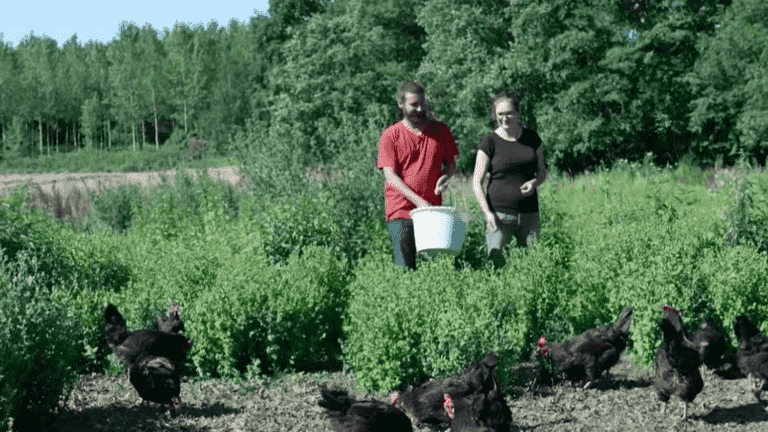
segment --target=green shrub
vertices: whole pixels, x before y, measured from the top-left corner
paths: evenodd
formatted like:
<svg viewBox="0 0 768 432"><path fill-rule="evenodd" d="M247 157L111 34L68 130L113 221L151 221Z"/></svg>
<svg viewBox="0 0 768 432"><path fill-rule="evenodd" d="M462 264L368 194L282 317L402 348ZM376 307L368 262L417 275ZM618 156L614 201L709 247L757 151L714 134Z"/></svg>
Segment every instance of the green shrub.
<svg viewBox="0 0 768 432"><path fill-rule="evenodd" d="M725 220L722 230L723 242L726 247L733 247L739 245L752 245L762 252L768 252L768 196L768 176L761 172L754 173L742 162L736 172L736 176L732 186L732 202L724 212Z"/></svg>
<svg viewBox="0 0 768 432"><path fill-rule="evenodd" d="M72 259L70 251L63 247L58 238L64 228L51 219L40 210L30 209L26 202L25 188L19 188L11 196L0 199L0 248L7 259L13 263L19 253L27 252L28 259L22 261L29 265L34 265L38 272L37 279L41 286L46 286L51 289L55 286L65 286L72 280L77 279L79 275Z"/></svg>
<svg viewBox="0 0 768 432"><path fill-rule="evenodd" d="M140 186L131 184L119 186L113 189L107 189L92 198L92 204L96 217L116 232L125 232L131 227L134 215L134 208L142 200L142 191Z"/></svg>
<svg viewBox="0 0 768 432"><path fill-rule="evenodd" d="M732 329L732 321L736 315L745 314L759 327L763 321L763 332L768 331L768 299L765 294L765 288L768 284L768 263L765 254L759 252L753 247L744 245L723 249L711 249L706 251L697 264L698 271L707 290L713 311L717 313L716 317L726 329Z"/></svg>
<svg viewBox="0 0 768 432"><path fill-rule="evenodd" d="M192 358L200 374L216 376L233 376L244 372L248 376L287 370L318 370L339 366L340 356L341 323L346 295L338 261L330 250L317 247L307 247L301 255L293 254L284 266L277 268L268 265L265 255L256 248L241 252L223 265L215 288L201 293L190 311L189 335L196 340Z"/></svg>
<svg viewBox="0 0 768 432"><path fill-rule="evenodd" d="M355 370L358 386L362 388L373 388L388 389L396 387L401 381L427 376L424 365L419 361L419 353L423 346L422 340L425 323L431 323L440 307L437 296L428 302L417 303L426 295L415 295L423 292L428 288L413 284L411 272L405 272L392 267L391 254L368 254L355 271L355 278L349 288L351 296L348 309L348 319L343 326L348 338L345 348L345 361ZM443 283L455 273L444 266L440 279ZM429 266L422 266L420 271L424 271ZM447 287L447 282L441 285Z"/></svg>
<svg viewBox="0 0 768 432"><path fill-rule="evenodd" d="M161 183L147 192L135 208L134 229L159 241L172 239L188 231L206 230L218 224L235 217L239 214L239 198L231 185L213 179L201 172L195 177L185 172L178 172L173 179L163 177Z"/></svg>
<svg viewBox="0 0 768 432"><path fill-rule="evenodd" d="M12 262L0 250L0 424L7 425L12 418L13 430L44 430L64 392L75 380L74 370L80 356L81 346L77 342L82 339L78 324L66 307L53 300L50 290L60 288L47 286L49 281L39 277L41 269L37 265L36 257L25 250L17 253Z"/></svg>
<svg viewBox="0 0 768 432"><path fill-rule="evenodd" d="M269 208L265 209L258 215L261 235L268 258L272 264L284 263L291 254L300 253L302 249L308 246L319 246L337 249L340 224L333 216L332 211L327 205L329 201L321 197L297 197L291 202L276 202Z"/></svg>
<svg viewBox="0 0 768 432"><path fill-rule="evenodd" d="M349 318L345 326L349 340L345 348L346 360L354 369L361 388L391 389L405 382L419 381L428 377L445 376L457 373L468 364L479 359L492 350L500 354L504 363L500 371L529 353L531 344L552 319L563 282L563 273L557 251L541 247L511 255L507 266L501 271L454 270L453 257L447 256L423 263L417 271L403 271L392 267L390 257L384 254L366 257L355 273L355 279L350 286Z"/></svg>
<svg viewBox="0 0 768 432"><path fill-rule="evenodd" d="M122 248L123 244L120 237L103 232L86 235L76 233L70 230L62 230L59 234L58 238L62 246L67 250L72 262L74 272L79 285L97 291L118 291L127 288L133 276L132 269L125 260Z"/></svg>
<svg viewBox="0 0 768 432"><path fill-rule="evenodd" d="M0 255L11 266L15 266L18 274L27 274L37 289L46 288L55 303L75 313L77 322L82 324L81 330L71 342L79 346L81 341L86 350L78 350L78 357L69 365L77 372L100 370L99 359L103 357L96 352L100 349L100 327L92 325L90 308L85 307L89 300L102 299L105 292L120 291L128 286L131 276L129 268L118 252L121 248L116 239L106 234L87 236L76 234L38 211L30 211L19 194L0 201Z"/></svg>

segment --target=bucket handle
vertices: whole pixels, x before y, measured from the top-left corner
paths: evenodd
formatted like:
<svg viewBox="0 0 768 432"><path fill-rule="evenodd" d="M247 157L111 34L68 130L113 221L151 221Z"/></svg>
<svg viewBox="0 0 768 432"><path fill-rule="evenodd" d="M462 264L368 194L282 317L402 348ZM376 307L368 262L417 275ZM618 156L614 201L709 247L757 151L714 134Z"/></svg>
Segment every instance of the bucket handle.
<svg viewBox="0 0 768 432"><path fill-rule="evenodd" d="M449 191L451 200L454 204L454 207L458 216L464 223L468 225L470 217L468 211L463 211L459 208L457 199L456 198L456 193L454 188L447 188L448 181L444 186L442 191L440 191L440 195L445 197L444 193L447 189Z"/></svg>

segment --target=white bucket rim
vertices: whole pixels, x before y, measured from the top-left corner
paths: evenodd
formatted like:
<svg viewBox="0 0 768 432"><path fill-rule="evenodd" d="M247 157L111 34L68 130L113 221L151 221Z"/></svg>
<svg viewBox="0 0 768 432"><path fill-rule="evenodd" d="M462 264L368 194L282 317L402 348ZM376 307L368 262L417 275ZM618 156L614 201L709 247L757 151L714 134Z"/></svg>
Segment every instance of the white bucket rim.
<svg viewBox="0 0 768 432"><path fill-rule="evenodd" d="M457 212L457 210L455 207L447 206L431 206L425 207L416 208L410 211L411 217L414 213L418 213L428 211L433 211L446 213Z"/></svg>
<svg viewBox="0 0 768 432"><path fill-rule="evenodd" d="M448 214L452 214L462 220L465 224L469 224L470 216L468 212L460 210L458 208L450 206L432 206L426 207L416 208L410 211L409 215L412 220L414 214L432 212Z"/></svg>

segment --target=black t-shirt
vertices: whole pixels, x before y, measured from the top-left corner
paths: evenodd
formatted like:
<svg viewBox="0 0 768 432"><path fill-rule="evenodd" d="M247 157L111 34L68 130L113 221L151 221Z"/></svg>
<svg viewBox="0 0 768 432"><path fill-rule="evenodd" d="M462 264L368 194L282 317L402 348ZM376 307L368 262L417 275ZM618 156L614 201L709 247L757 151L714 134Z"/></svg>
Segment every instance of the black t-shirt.
<svg viewBox="0 0 768 432"><path fill-rule="evenodd" d="M535 178L538 167L538 159L536 151L542 142L537 133L533 129L523 128L523 132L517 141L508 141L493 133L487 135L482 138L478 146L478 150L483 151L490 159L488 169L490 176L486 198L492 211L506 213L529 213L538 212L538 196L536 190L530 197L525 197L520 190L523 183Z"/></svg>

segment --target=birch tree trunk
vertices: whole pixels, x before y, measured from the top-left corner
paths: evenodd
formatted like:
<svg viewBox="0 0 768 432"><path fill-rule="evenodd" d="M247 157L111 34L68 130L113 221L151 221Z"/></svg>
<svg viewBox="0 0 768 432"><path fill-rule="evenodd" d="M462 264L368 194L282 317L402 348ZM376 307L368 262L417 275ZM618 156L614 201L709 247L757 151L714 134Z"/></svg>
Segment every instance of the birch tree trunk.
<svg viewBox="0 0 768 432"><path fill-rule="evenodd" d="M159 150L159 136L158 125L157 114L156 103L154 87L153 86L151 87L152 91L153 105L154 119L155 133L155 137L156 149Z"/></svg>
<svg viewBox="0 0 768 432"><path fill-rule="evenodd" d="M42 120L41 116L38 116L39 130L39 152L42 157L43 154L43 135L42 124Z"/></svg>

